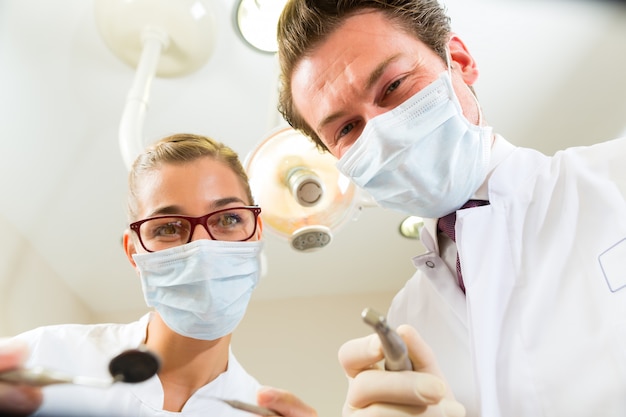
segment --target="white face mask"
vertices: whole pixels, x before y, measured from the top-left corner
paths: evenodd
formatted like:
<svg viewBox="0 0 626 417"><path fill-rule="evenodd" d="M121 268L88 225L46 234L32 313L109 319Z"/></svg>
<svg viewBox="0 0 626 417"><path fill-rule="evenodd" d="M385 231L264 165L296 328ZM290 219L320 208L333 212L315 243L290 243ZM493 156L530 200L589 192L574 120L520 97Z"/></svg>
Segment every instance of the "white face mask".
<svg viewBox="0 0 626 417"><path fill-rule="evenodd" d="M408 214L431 218L438 218L459 208L474 194L486 177L489 164L492 128L473 125L465 118L451 83L450 75L447 70L436 80L399 106L370 120L359 138L337 163L338 169L371 195L381 206L397 210Z"/></svg>
<svg viewBox="0 0 626 417"><path fill-rule="evenodd" d="M177 247L150 253L134 254L133 258L140 273L145 300L148 306L155 307L165 323L178 334L197 339L208 340L215 340L232 332L244 316L252 291L257 285L260 274L260 255L263 241L230 242L201 239Z"/></svg>

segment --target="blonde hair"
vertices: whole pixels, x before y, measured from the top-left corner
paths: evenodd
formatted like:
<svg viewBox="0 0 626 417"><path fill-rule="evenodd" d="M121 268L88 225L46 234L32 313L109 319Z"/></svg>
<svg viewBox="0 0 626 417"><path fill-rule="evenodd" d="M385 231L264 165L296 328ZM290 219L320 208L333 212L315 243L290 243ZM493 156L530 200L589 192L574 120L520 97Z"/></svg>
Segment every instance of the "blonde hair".
<svg viewBox="0 0 626 417"><path fill-rule="evenodd" d="M247 175L236 152L222 143L208 137L186 133L182 133L166 137L153 144L137 157L132 166L129 175L128 216L130 221L137 221L138 205L138 187L143 176L147 173L157 169L164 164L182 164L194 161L203 157L208 157L225 163L238 176L245 191L251 206L254 202Z"/></svg>

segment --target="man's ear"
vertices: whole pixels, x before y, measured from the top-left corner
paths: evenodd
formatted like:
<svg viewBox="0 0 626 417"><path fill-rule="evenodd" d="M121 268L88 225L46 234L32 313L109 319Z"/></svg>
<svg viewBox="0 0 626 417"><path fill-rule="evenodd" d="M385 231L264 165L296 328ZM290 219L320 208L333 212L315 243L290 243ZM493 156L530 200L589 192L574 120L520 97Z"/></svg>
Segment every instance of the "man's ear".
<svg viewBox="0 0 626 417"><path fill-rule="evenodd" d="M461 39L456 34L452 34L448 44L450 53L452 70L460 71L460 75L465 83L470 86L474 84L478 78L479 72L476 62Z"/></svg>
<svg viewBox="0 0 626 417"><path fill-rule="evenodd" d="M126 229L123 236L123 244L124 250L129 261L134 268L136 268L136 264L132 256L133 254L137 253L134 240L131 235L131 231L128 229Z"/></svg>

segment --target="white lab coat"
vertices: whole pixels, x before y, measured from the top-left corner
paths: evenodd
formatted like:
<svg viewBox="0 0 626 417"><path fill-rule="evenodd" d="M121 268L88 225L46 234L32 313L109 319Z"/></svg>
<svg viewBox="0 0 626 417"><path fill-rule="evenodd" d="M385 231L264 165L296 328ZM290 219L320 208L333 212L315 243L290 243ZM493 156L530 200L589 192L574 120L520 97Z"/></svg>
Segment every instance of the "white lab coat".
<svg viewBox="0 0 626 417"><path fill-rule="evenodd" d="M415 326L433 349L457 397L467 408L469 417L573 417L582 416L626 417L626 138L586 147L571 148L548 157L532 150L516 148L499 137L494 148L503 158L492 170L486 184L490 205L457 211L456 236L466 290L465 297L457 286L454 266L456 251L453 245L439 247L433 221L422 231L422 239L429 252L413 259L417 272L393 300L388 321L396 326L404 322Z"/></svg>
<svg viewBox="0 0 626 417"><path fill-rule="evenodd" d="M246 373L231 352L229 357L228 370L193 394L180 413L163 411L163 390L157 375L142 383L131 384L117 383L107 389L64 385L52 385L44 388L44 404L33 416L79 416L84 417L93 416L110 417L221 416L245 417L246 413L234 409L212 398L236 399L256 403L256 392L260 385L253 377ZM42 366L69 374L105 378L110 377L108 366L110 359L125 350L138 347L144 340L151 313L130 324L62 325L46 326L23 333L15 337L28 341L32 352L26 366Z"/></svg>

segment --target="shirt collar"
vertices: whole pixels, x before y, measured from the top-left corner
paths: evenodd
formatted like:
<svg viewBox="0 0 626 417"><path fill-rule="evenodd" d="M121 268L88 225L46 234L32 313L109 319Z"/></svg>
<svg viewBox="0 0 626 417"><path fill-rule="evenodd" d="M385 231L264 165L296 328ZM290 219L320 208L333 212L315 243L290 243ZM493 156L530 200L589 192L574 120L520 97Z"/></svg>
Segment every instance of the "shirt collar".
<svg viewBox="0 0 626 417"><path fill-rule="evenodd" d="M495 134L491 149L491 152L488 173L483 183L477 190L472 197L472 199L483 200L489 200L489 193L488 184L491 176L496 167L517 147L505 140L502 136Z"/></svg>

